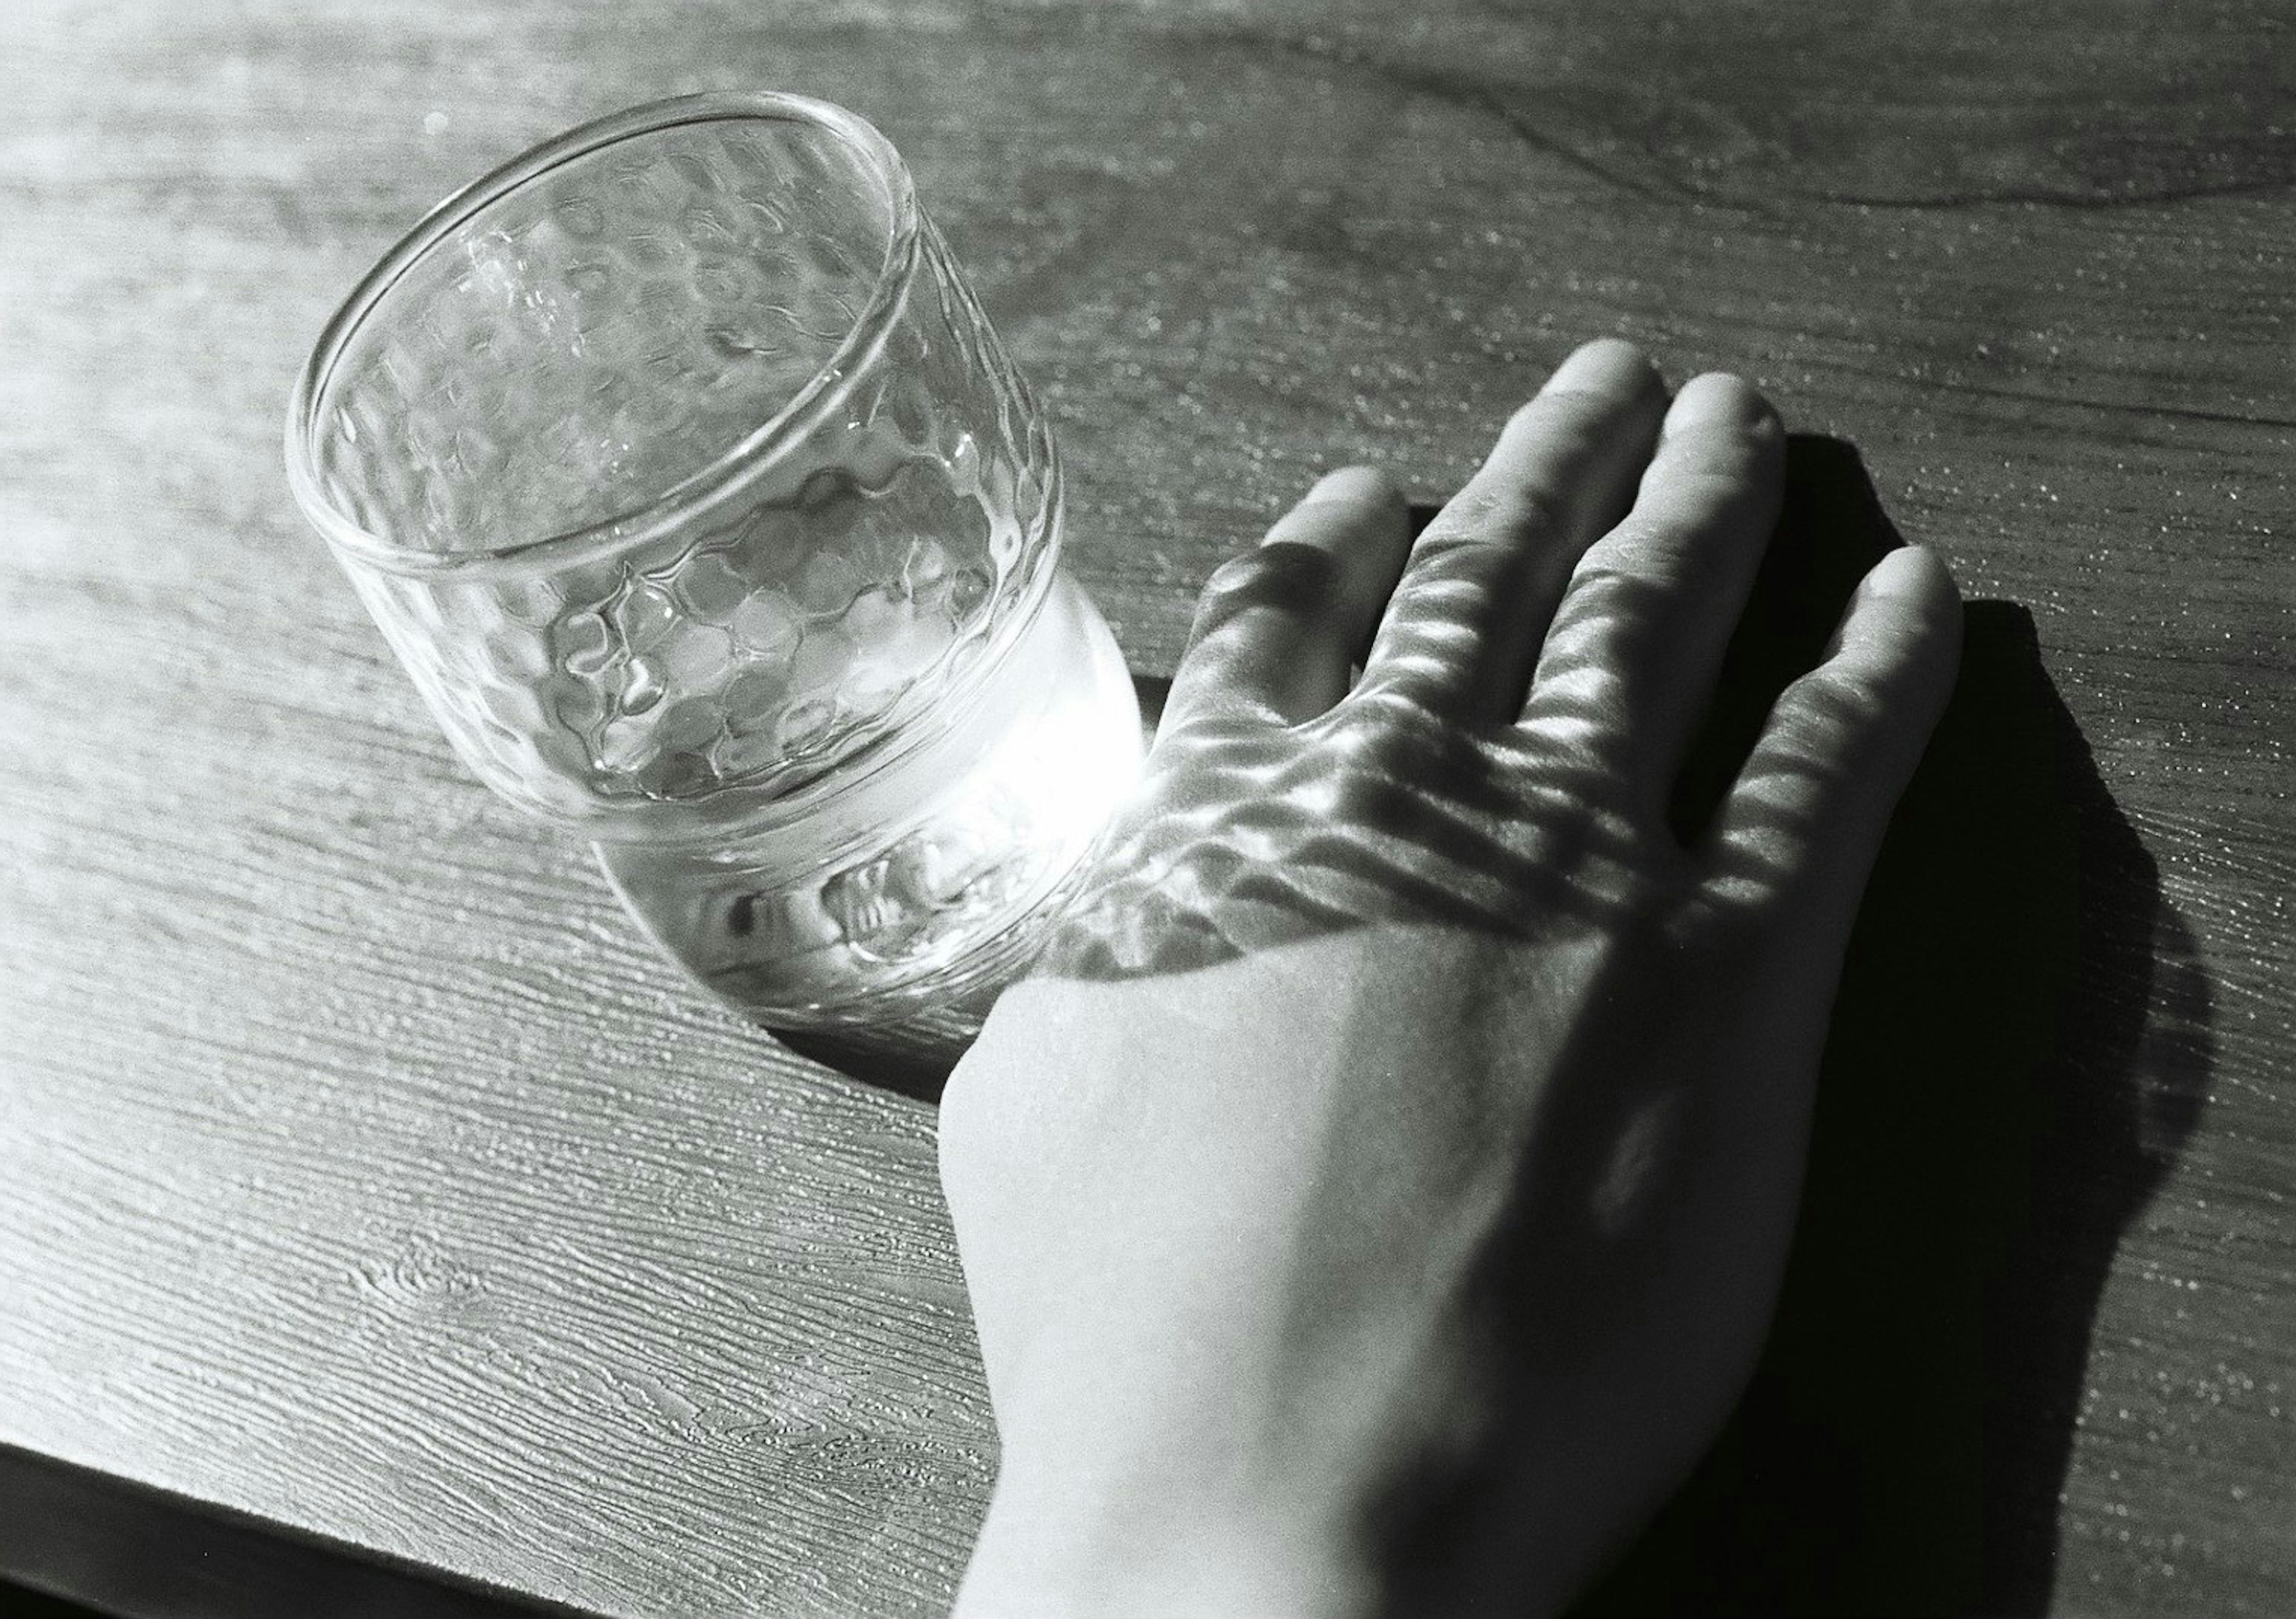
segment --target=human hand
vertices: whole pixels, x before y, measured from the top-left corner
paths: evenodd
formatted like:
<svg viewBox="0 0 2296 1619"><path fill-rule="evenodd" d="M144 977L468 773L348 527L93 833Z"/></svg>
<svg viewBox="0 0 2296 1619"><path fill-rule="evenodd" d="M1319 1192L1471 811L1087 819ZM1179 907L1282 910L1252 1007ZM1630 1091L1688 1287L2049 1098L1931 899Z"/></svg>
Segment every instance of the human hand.
<svg viewBox="0 0 2296 1619"><path fill-rule="evenodd" d="M1005 994L943 1096L941 1165L1005 1450L959 1613L1288 1613L1557 1608L1592 1576L1710 1443L1759 1350L1792 1231L1817 1059L1849 925L1885 823L1953 684L1960 621L1951 582L1926 552L1892 552L1861 585L1821 666L1787 688L1713 822L1685 845L1666 808L1779 506L1784 435L1773 411L1735 378L1700 377L1673 399L1631 348L1602 342L1574 354L1414 545L1392 487L1360 468L1333 475L1208 588L1141 789L1037 972Z"/></svg>

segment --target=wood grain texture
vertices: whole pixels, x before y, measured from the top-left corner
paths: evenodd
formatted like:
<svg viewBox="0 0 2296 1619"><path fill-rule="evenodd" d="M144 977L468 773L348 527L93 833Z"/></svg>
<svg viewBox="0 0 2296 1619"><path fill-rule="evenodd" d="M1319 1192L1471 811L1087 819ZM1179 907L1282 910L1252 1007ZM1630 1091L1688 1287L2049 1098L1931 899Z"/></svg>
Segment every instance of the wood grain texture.
<svg viewBox="0 0 2296 1619"><path fill-rule="evenodd" d="M807 1065L705 1005L637 942L580 853L530 829L463 775L282 487L277 427L291 372L337 297L431 200L536 138L612 106L699 87L795 87L851 105L888 131L1057 425L1071 470L1071 556L1140 669L1168 670L1199 580L1330 463L1386 460L1423 495L1454 488L1543 368L1584 335L1636 337L1677 376L1722 364L1754 376L1798 426L1854 441L1902 529L1943 550L1971 594L2021 602L2098 776L2160 875L2148 970L2098 992L2199 1111L2150 1176L2103 1285L2058 1519L2054 1605L2071 1612L2296 1611L2296 1145L2289 749L2296 740L2295 454L2296 33L2267 0L1857 8L1588 0L1523 16L1474 4L844 3L571 8L543 4L141 4L12 9L0 53L0 1442L602 1614L925 1614L945 1606L993 1470L994 1437L932 1167L931 1112Z"/></svg>

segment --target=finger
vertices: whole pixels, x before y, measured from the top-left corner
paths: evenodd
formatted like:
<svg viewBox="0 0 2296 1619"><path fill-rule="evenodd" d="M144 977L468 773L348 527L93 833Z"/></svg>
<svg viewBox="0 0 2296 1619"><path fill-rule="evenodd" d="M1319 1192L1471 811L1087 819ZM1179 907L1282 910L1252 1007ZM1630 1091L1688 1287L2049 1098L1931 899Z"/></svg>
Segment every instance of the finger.
<svg viewBox="0 0 2296 1619"><path fill-rule="evenodd" d="M1708 710L1721 665L1778 515L1784 487L1784 432L1775 412L1754 388L1737 377L1713 372L1686 383L1666 414L1658 446L1628 516L1580 557L1547 634L1524 708L1523 722L1547 741L1560 741L1629 781L1647 804L1659 805L1671 789L1688 742Z"/></svg>
<svg viewBox="0 0 2296 1619"><path fill-rule="evenodd" d="M1565 581L1582 551L1626 511L1665 407L1665 388L1647 360L1631 344L1606 339L1582 347L1565 361L1537 397L1514 413L1486 462L1429 526L1414 545L1366 663L1361 689L1367 694L1390 691L1440 714L1467 721L1510 719L1519 712L1531 665Z"/></svg>
<svg viewBox="0 0 2296 1619"><path fill-rule="evenodd" d="M1822 664L1784 690L1709 834L1710 888L1721 899L1743 904L1785 903L1810 906L1803 920L1824 937L1845 938L1888 822L1950 695L1958 667L1961 637L1960 598L1941 563L1927 550L1906 546L1885 556L1857 586Z"/></svg>
<svg viewBox="0 0 2296 1619"><path fill-rule="evenodd" d="M1177 670L1166 709L1167 728L1221 714L1247 713L1292 724L1322 713L1346 693L1350 670L1362 657L1409 544L1407 512L1402 495L1385 475L1369 467L1349 467L1326 476L1271 529L1260 546L1218 568L1202 592L1188 646Z"/></svg>

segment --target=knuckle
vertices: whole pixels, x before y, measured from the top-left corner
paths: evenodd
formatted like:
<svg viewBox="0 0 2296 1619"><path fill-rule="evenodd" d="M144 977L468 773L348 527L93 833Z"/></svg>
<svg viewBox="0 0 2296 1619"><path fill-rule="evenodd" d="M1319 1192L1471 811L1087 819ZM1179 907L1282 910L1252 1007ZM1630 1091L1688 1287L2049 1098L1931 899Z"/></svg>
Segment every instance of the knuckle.
<svg viewBox="0 0 2296 1619"><path fill-rule="evenodd" d="M1742 476L1693 469L1641 491L1633 511L1591 549L1626 565L1673 571L1685 566L1718 562L1749 552L1767 542L1772 527L1768 492Z"/></svg>
<svg viewBox="0 0 2296 1619"><path fill-rule="evenodd" d="M1223 563L1210 576L1201 597L1198 612L1199 635L1246 612L1263 609L1312 618L1326 613L1339 599L1341 570L1335 557L1317 546L1278 540Z"/></svg>
<svg viewBox="0 0 2296 1619"><path fill-rule="evenodd" d="M1352 750L1330 746L1339 739L1327 732L1324 745L1300 756L1298 787L1313 786L1314 821L1327 829L1345 828L1374 833L1391 830L1410 820L1414 776L1393 753L1391 738L1383 736L1371 745Z"/></svg>
<svg viewBox="0 0 2296 1619"><path fill-rule="evenodd" d="M1574 563L1568 582L1563 607L1580 611L1591 609L1646 582L1655 565L1663 563L1680 549L1681 532L1675 525L1654 521L1648 513L1636 512L1587 549Z"/></svg>
<svg viewBox="0 0 2296 1619"><path fill-rule="evenodd" d="M1358 767L1336 771L1328 788L1328 822L1371 830L1382 830L1398 819L1406 794L1401 785L1390 777Z"/></svg>
<svg viewBox="0 0 2296 1619"><path fill-rule="evenodd" d="M1376 685L1361 686L1321 721L1319 754L1334 765L1379 779L1423 781L1455 779L1478 748L1472 733L1430 707L1418 682L1390 680Z"/></svg>
<svg viewBox="0 0 2296 1619"><path fill-rule="evenodd" d="M1651 557L1647 544L1613 536L1584 556L1575 568L1547 632L1547 647L1571 646L1614 628L1622 622L1637 623L1659 615L1669 601L1663 584L1651 577Z"/></svg>
<svg viewBox="0 0 2296 1619"><path fill-rule="evenodd" d="M1361 689L1324 717L1321 731L1330 754L1343 760L1377 756L1408 703L1401 694L1390 691Z"/></svg>
<svg viewBox="0 0 2296 1619"><path fill-rule="evenodd" d="M1568 525L1568 504L1550 490L1531 482L1496 480L1471 485L1447 503L1420 539L1414 560L1433 560L1453 552L1476 549L1491 544L1518 544L1556 532Z"/></svg>
<svg viewBox="0 0 2296 1619"><path fill-rule="evenodd" d="M1859 663L1839 660L1802 677L1794 689L1797 699L1784 716L1798 734L1808 740L1847 740L1888 723L1898 703L1896 687L1882 672Z"/></svg>
<svg viewBox="0 0 2296 1619"><path fill-rule="evenodd" d="M1517 409L1510 418L1501 436L1502 444L1526 446L1535 442L1542 454L1565 465L1581 465L1598 458L1614 441L1616 424L1609 420L1601 397L1566 391L1544 395Z"/></svg>

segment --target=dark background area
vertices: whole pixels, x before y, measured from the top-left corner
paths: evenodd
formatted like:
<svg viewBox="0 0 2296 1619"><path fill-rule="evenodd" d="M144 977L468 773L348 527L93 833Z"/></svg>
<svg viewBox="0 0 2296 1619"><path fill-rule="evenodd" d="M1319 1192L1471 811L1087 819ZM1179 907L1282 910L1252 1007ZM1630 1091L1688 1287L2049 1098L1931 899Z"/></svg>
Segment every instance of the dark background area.
<svg viewBox="0 0 2296 1619"><path fill-rule="evenodd" d="M102 1619L98 1611L46 1593L12 1584L0 1583L0 1619Z"/></svg>

